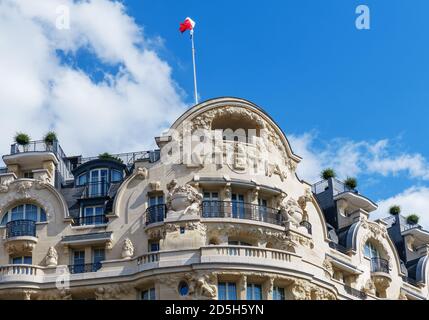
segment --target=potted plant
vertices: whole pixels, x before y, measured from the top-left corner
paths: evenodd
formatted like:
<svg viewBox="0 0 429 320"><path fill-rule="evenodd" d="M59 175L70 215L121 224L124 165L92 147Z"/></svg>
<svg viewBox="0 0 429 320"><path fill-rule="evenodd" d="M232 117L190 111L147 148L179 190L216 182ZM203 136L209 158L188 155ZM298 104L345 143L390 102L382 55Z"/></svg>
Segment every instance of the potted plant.
<svg viewBox="0 0 429 320"><path fill-rule="evenodd" d="M407 216L406 220L408 224L415 225L419 223L420 217L418 215L414 214L409 214L411 215Z"/></svg>
<svg viewBox="0 0 429 320"><path fill-rule="evenodd" d="M55 132L51 131L44 136L44 141L46 146L46 150L48 151L52 151L53 147L55 141L57 141L57 136Z"/></svg>
<svg viewBox="0 0 429 320"><path fill-rule="evenodd" d="M357 185L357 179L352 177L348 177L345 181L346 182L344 182L347 187L352 190L356 189Z"/></svg>
<svg viewBox="0 0 429 320"><path fill-rule="evenodd" d="M114 156L107 152L103 152L105 153L99 154L98 158L101 160L111 160L116 161L122 163L123 163L122 159L119 158Z"/></svg>
<svg viewBox="0 0 429 320"><path fill-rule="evenodd" d="M321 173L321 178L325 180L327 180L331 178L335 178L336 176L336 175L335 171L331 168L328 168L324 170Z"/></svg>
<svg viewBox="0 0 429 320"><path fill-rule="evenodd" d="M401 213L401 209L400 206L396 205L394 205L389 208L389 213L392 215L399 215Z"/></svg>
<svg viewBox="0 0 429 320"><path fill-rule="evenodd" d="M23 147L25 153L26 152L28 151L28 146L30 143L30 136L27 134L20 132L18 132L15 136L15 142L19 145Z"/></svg>

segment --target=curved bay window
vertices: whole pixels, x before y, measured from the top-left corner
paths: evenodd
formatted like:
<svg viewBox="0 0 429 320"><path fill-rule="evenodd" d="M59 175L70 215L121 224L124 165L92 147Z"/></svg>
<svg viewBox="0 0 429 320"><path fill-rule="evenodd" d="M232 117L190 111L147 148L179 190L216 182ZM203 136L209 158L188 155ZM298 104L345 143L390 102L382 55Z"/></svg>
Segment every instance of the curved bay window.
<svg viewBox="0 0 429 320"><path fill-rule="evenodd" d="M15 221L21 221L19 220L38 222L47 222L47 217L46 213L43 208L37 206L32 204L24 204L15 207L8 211L3 217L1 221L1 226L5 226L8 222Z"/></svg>
<svg viewBox="0 0 429 320"><path fill-rule="evenodd" d="M382 258L378 250L374 244L369 241L365 243L364 250L364 256L370 260L371 262L371 272L380 272L389 273L389 265L388 261Z"/></svg>

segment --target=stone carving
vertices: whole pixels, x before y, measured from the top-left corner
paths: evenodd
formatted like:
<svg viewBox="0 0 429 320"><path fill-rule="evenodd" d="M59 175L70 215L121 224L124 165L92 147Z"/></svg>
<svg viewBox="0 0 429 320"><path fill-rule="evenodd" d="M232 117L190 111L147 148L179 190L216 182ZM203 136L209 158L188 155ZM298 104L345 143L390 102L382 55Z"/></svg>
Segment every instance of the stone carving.
<svg viewBox="0 0 429 320"><path fill-rule="evenodd" d="M283 202L280 208L281 213L286 222L291 222L295 227L299 228L300 224L303 220L303 213L302 209L298 205L297 201L292 198L291 198L285 203Z"/></svg>
<svg viewBox="0 0 429 320"><path fill-rule="evenodd" d="M293 161L295 160L289 159L287 161L287 165L289 169L291 172L295 172L297 167L297 162Z"/></svg>
<svg viewBox="0 0 429 320"><path fill-rule="evenodd" d="M362 291L366 293L366 294L375 295L376 291L376 288L374 282L373 283L372 279L369 279L364 286L363 285Z"/></svg>
<svg viewBox="0 0 429 320"><path fill-rule="evenodd" d="M391 258L389 252L383 244L387 237L387 231L385 227L377 223L366 220L361 220L361 228L368 230L362 237L360 241L361 245L361 252L364 253L365 244L371 239L377 244L377 248L381 254L382 257L390 262Z"/></svg>
<svg viewBox="0 0 429 320"><path fill-rule="evenodd" d="M18 194L19 194L25 198L29 198L30 197L29 192L32 186L32 182L30 181L21 181L16 183L16 190Z"/></svg>
<svg viewBox="0 0 429 320"><path fill-rule="evenodd" d="M45 258L45 262L46 266L50 267L57 266L58 262L58 256L57 252L55 248L51 246L52 247L49 247L47 254Z"/></svg>
<svg viewBox="0 0 429 320"><path fill-rule="evenodd" d="M291 292L295 300L311 300L311 286L309 282L304 280L297 280L292 287L292 288Z"/></svg>
<svg viewBox="0 0 429 320"><path fill-rule="evenodd" d="M188 281L189 287L189 295L194 296L192 297L198 298L203 297L211 299L216 298L217 294L216 277L214 274L210 275L204 274L206 275L187 273L184 278Z"/></svg>
<svg viewBox="0 0 429 320"><path fill-rule="evenodd" d="M401 291L399 294L398 299L399 300L408 300L408 298L405 294L405 293Z"/></svg>
<svg viewBox="0 0 429 320"><path fill-rule="evenodd" d="M332 259L326 258L325 259L322 266L325 270L326 276L329 278L333 277L334 271L331 260Z"/></svg>
<svg viewBox="0 0 429 320"><path fill-rule="evenodd" d="M286 172L281 170L279 165L277 164L267 164L266 169L266 174L269 178L270 177L275 174L279 176L282 182L286 180L287 176L287 174Z"/></svg>
<svg viewBox="0 0 429 320"><path fill-rule="evenodd" d="M192 186L188 184L182 186L178 186L176 180L171 181L167 187L169 192L167 198L167 206L170 212L178 214L188 215L195 216L199 215L200 205L202 201L202 197L198 190Z"/></svg>
<svg viewBox="0 0 429 320"><path fill-rule="evenodd" d="M157 191L161 190L161 182L159 181L151 181L149 184L150 187L152 191Z"/></svg>
<svg viewBox="0 0 429 320"><path fill-rule="evenodd" d="M122 252L121 255L123 259L130 259L133 257L134 253L134 246L132 242L129 238L126 238L124 241L122 248Z"/></svg>
<svg viewBox="0 0 429 320"><path fill-rule="evenodd" d="M255 127L260 128L261 133L261 137L265 142L266 147L269 151L272 145L279 150L286 158L288 158L284 141L278 134L276 130L270 125L260 116L254 112L242 107L238 105L232 105L230 106L223 106L209 110L192 119L192 131L199 129L211 130L212 121L216 118L223 117L228 118L243 119L255 123Z"/></svg>
<svg viewBox="0 0 429 320"><path fill-rule="evenodd" d="M300 235L296 233L290 233L288 235L291 241L295 243L295 244L299 243L300 245L305 246L311 249L314 248L314 244L313 240L304 236Z"/></svg>
<svg viewBox="0 0 429 320"><path fill-rule="evenodd" d="M96 298L96 300L113 300L124 299L124 295L125 297L130 291L130 286L128 285L108 285L106 286L97 288L94 293Z"/></svg>
<svg viewBox="0 0 429 320"><path fill-rule="evenodd" d="M148 169L144 167L140 167L136 169L135 177L141 180L146 180L148 177Z"/></svg>
<svg viewBox="0 0 429 320"><path fill-rule="evenodd" d="M308 202L312 202L312 193L310 189L306 189L305 194L298 199L298 203L303 213L303 219L304 221L308 221L308 214L306 210L307 204Z"/></svg>

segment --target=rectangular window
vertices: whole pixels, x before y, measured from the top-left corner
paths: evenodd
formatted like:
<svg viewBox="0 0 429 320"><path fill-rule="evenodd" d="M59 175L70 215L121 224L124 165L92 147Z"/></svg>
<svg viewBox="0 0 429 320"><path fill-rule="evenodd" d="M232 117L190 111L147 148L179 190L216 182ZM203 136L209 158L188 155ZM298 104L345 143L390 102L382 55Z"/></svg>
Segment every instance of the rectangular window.
<svg viewBox="0 0 429 320"><path fill-rule="evenodd" d="M245 215L245 208L244 199L244 195L240 194L232 194L232 214L233 218L235 218L244 219Z"/></svg>
<svg viewBox="0 0 429 320"><path fill-rule="evenodd" d="M226 282L219 282L218 285L218 300L237 300L237 296L236 283Z"/></svg>
<svg viewBox="0 0 429 320"><path fill-rule="evenodd" d="M94 272L98 271L101 267L102 266L101 262L105 260L105 249L103 248L95 248L97 249L93 249L93 264L92 271Z"/></svg>
<svg viewBox="0 0 429 320"><path fill-rule="evenodd" d="M247 300L262 300L262 289L261 285L254 284L250 283L248 283L247 286Z"/></svg>
<svg viewBox="0 0 429 320"><path fill-rule="evenodd" d="M104 207L100 206L96 207L85 207L83 210L83 216L81 220L81 225L97 225L106 223L105 218L104 211Z"/></svg>
<svg viewBox="0 0 429 320"><path fill-rule="evenodd" d="M159 242L149 242L149 252L158 252L160 249Z"/></svg>
<svg viewBox="0 0 429 320"><path fill-rule="evenodd" d="M149 220L153 222L160 222L164 220L165 214L164 197L163 195L160 195L156 196L150 196L149 199L149 216L150 214Z"/></svg>
<svg viewBox="0 0 429 320"><path fill-rule="evenodd" d="M27 171L23 173L23 177L26 179L33 179L34 177L34 173L30 171Z"/></svg>
<svg viewBox="0 0 429 320"><path fill-rule="evenodd" d="M203 195L203 216L206 217L223 217L223 213L224 211L222 205L219 201L219 194L216 192L204 192Z"/></svg>
<svg viewBox="0 0 429 320"><path fill-rule="evenodd" d="M156 288L152 288L145 290L141 292L141 299L144 300L156 300L155 289Z"/></svg>
<svg viewBox="0 0 429 320"><path fill-rule="evenodd" d="M285 300L285 292L284 288L276 287L274 287L273 290L273 300Z"/></svg>
<svg viewBox="0 0 429 320"><path fill-rule="evenodd" d="M82 251L74 251L73 254L73 273L83 273L85 270L85 251L81 250Z"/></svg>
<svg viewBox="0 0 429 320"><path fill-rule="evenodd" d="M267 200L265 199L259 198L258 201L258 208L259 220L262 221L267 221L267 210L268 212L267 204Z"/></svg>
<svg viewBox="0 0 429 320"><path fill-rule="evenodd" d="M11 258L11 263L14 264L23 264L32 265L32 257L30 256L22 256L20 257L15 257Z"/></svg>

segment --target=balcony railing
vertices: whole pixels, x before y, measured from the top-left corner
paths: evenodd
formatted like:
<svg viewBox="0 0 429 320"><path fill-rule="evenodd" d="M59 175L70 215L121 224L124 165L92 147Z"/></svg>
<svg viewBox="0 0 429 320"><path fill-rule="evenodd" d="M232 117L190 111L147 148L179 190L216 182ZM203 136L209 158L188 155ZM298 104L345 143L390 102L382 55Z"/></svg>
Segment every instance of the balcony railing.
<svg viewBox="0 0 429 320"><path fill-rule="evenodd" d="M347 253L349 250L345 247L339 244L332 241L329 243L329 247L331 247L331 248L336 250L344 254L348 254Z"/></svg>
<svg viewBox="0 0 429 320"><path fill-rule="evenodd" d="M376 272L380 272L389 274L390 269L389 267L389 263L387 260L379 258L372 258L371 261L371 272L375 273Z"/></svg>
<svg viewBox="0 0 429 320"><path fill-rule="evenodd" d="M201 215L205 218L230 218L250 220L265 222L278 225L283 225L283 219L279 211L279 210L263 206L241 202L227 201L203 201L201 209Z"/></svg>
<svg viewBox="0 0 429 320"><path fill-rule="evenodd" d="M166 217L167 209L166 205L164 204L158 204L160 205L155 205L148 207L145 213L146 226L154 223L163 222Z"/></svg>
<svg viewBox="0 0 429 320"><path fill-rule="evenodd" d="M344 288L347 293L360 299L365 299L367 298L367 294L364 292L346 285L345 284Z"/></svg>
<svg viewBox="0 0 429 320"><path fill-rule="evenodd" d="M414 279L410 277L404 276L402 278L404 282L405 282L416 287L418 287L418 282Z"/></svg>
<svg viewBox="0 0 429 320"><path fill-rule="evenodd" d="M79 264L69 265L68 267L70 275L71 274L87 273L92 272L97 272L102 266L101 262L96 262L98 263L86 264Z"/></svg>
<svg viewBox="0 0 429 320"><path fill-rule="evenodd" d="M6 224L6 237L7 239L11 238L28 236L35 237L36 237L36 225L35 221L29 220L13 220L15 221L11 221Z"/></svg>
<svg viewBox="0 0 429 320"><path fill-rule="evenodd" d="M102 197L107 197L108 193L109 193L110 185L111 184L106 181L97 181L93 182L90 182L86 185L84 190L82 194L82 199Z"/></svg>
<svg viewBox="0 0 429 320"><path fill-rule="evenodd" d="M108 218L104 215L94 215L94 216L74 217L72 219L72 226L79 226L94 225L98 225L107 224L108 222Z"/></svg>

